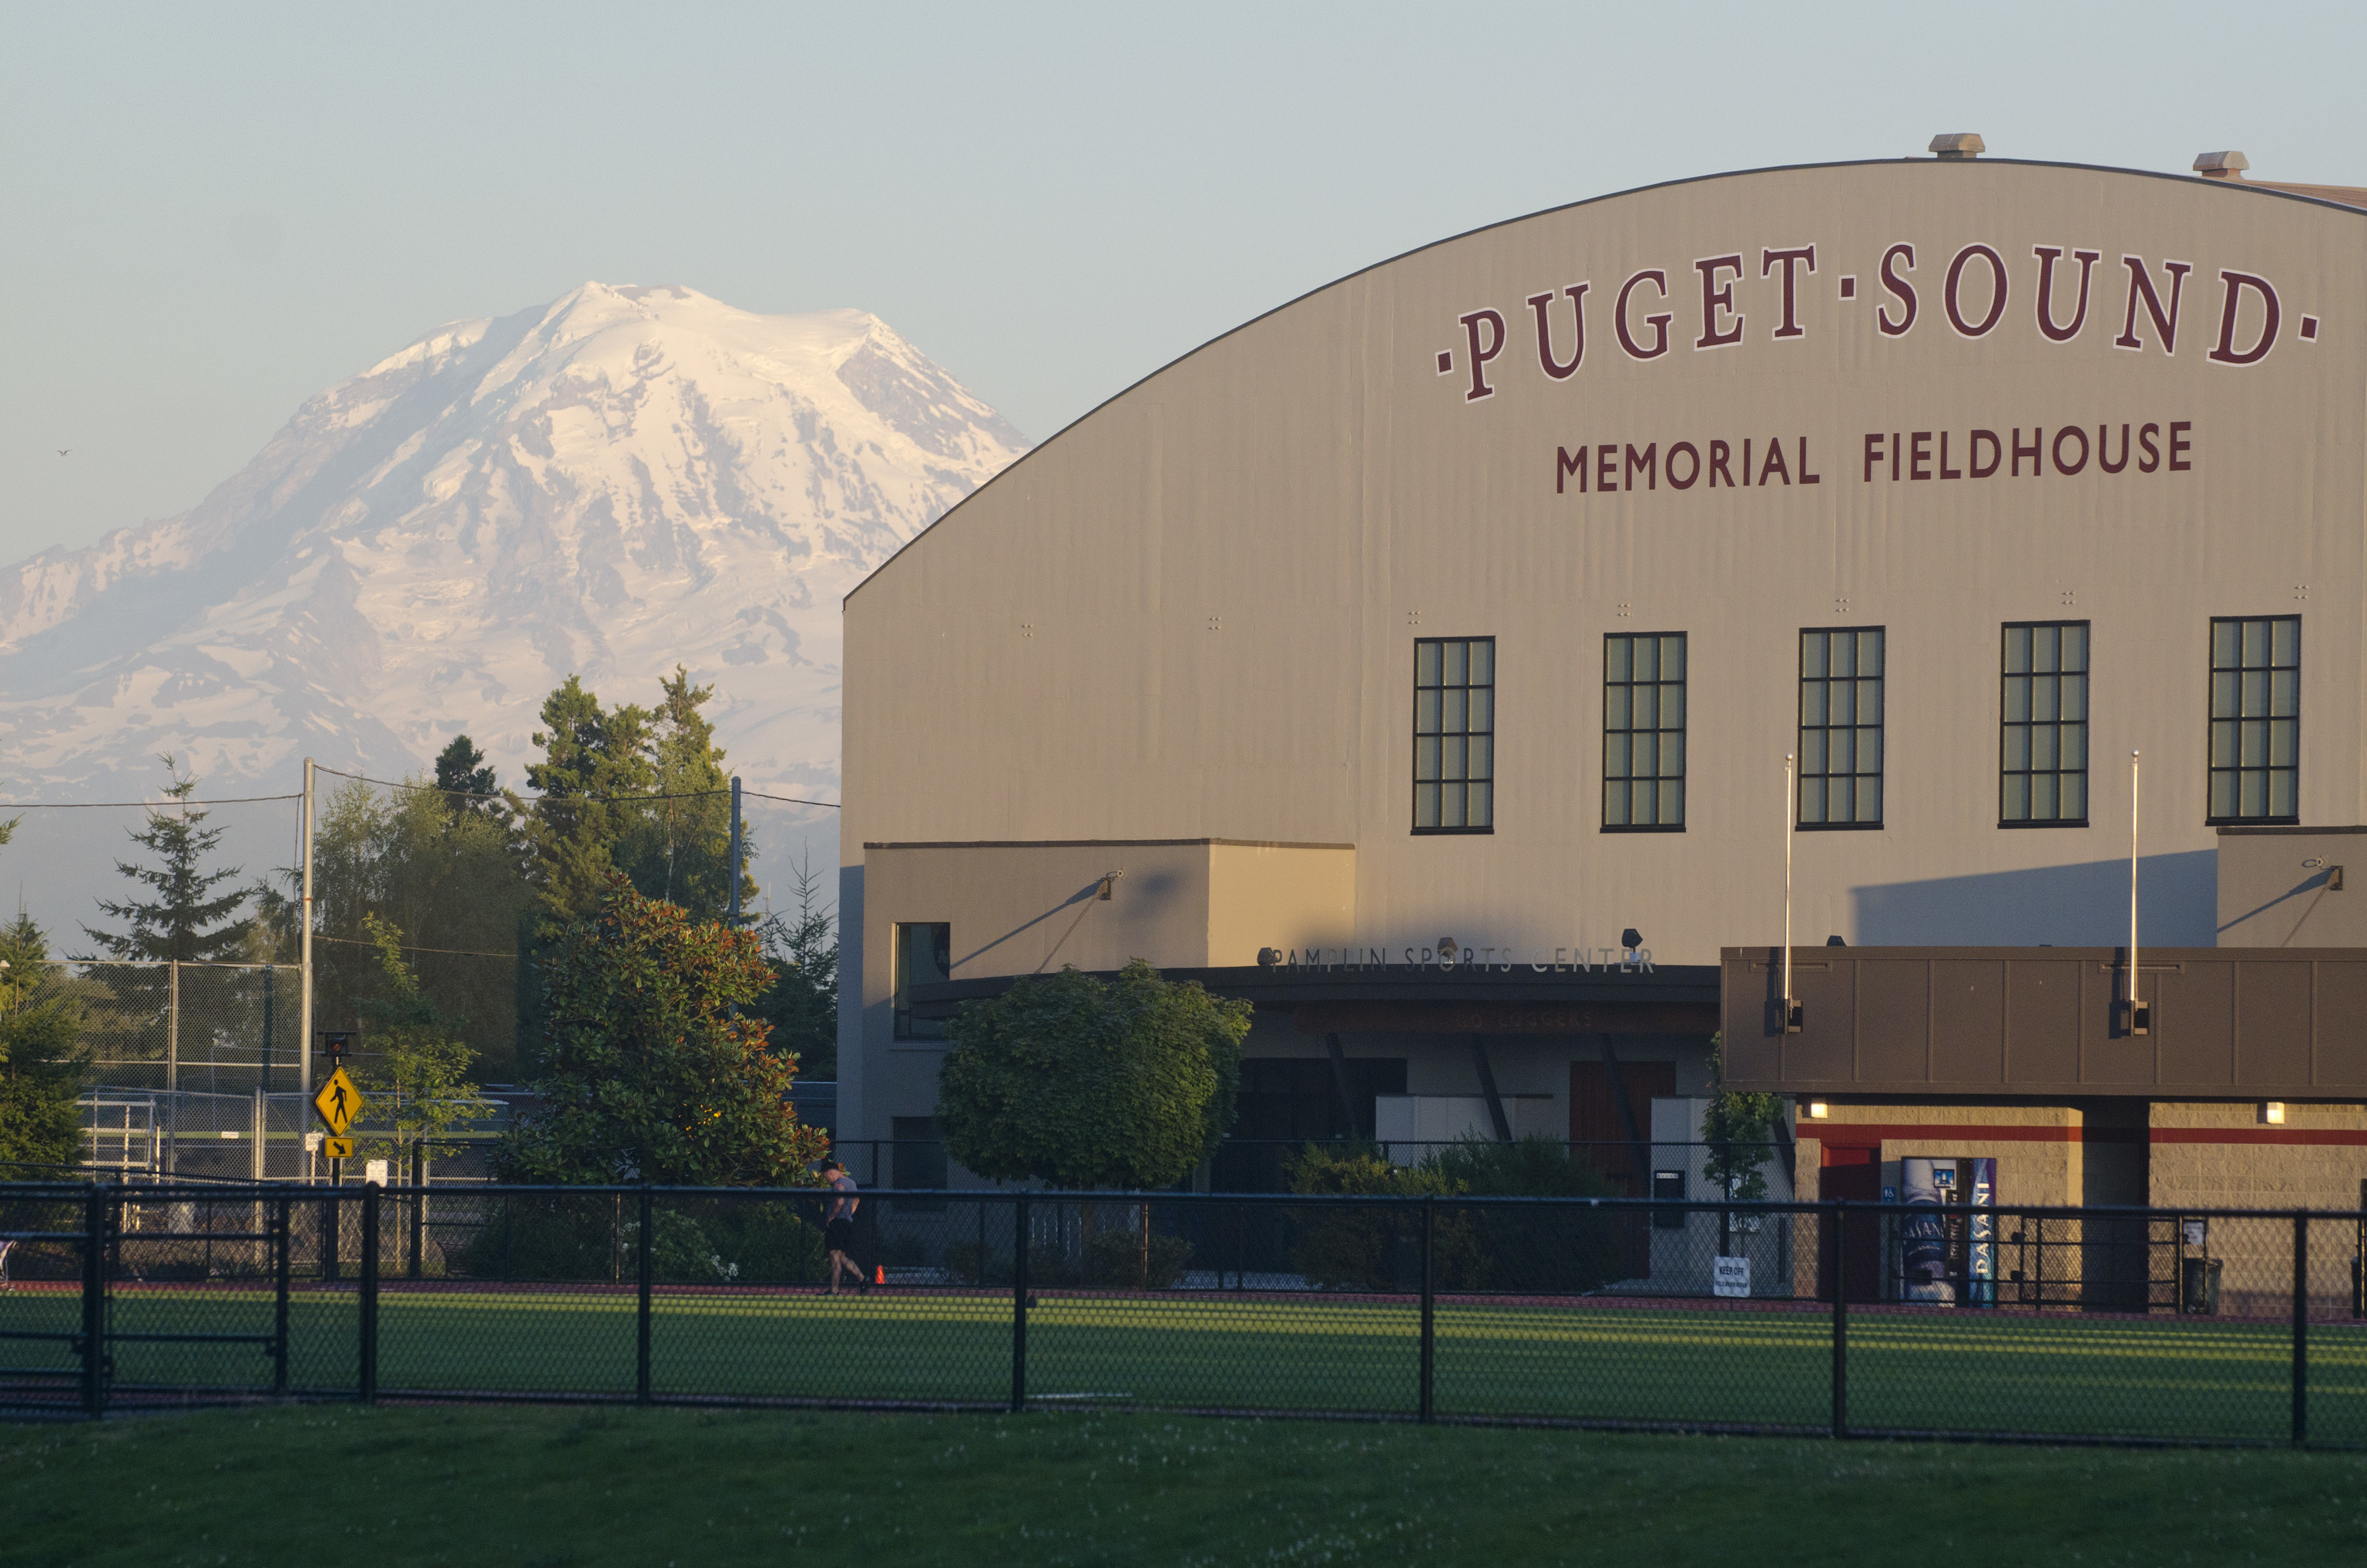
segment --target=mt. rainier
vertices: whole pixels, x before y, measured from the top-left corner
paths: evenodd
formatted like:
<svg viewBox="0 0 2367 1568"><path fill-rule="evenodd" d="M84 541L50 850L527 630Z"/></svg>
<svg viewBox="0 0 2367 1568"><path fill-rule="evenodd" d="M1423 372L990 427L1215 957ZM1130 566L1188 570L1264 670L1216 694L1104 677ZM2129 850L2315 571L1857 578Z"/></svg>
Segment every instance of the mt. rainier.
<svg viewBox="0 0 2367 1568"><path fill-rule="evenodd" d="M210 777L207 795L237 778L290 788L300 756L380 774L420 770L456 730L468 730L511 780L518 780L542 696L573 672L608 701L653 701L658 677L679 662L719 688L712 715L736 770L753 782L828 791L837 783L840 597L879 562L1025 449L1019 433L873 315L853 311L758 317L687 290L585 284L549 306L445 327L307 402L261 454L190 512L0 570L0 779L10 795L147 790L163 751Z"/></svg>

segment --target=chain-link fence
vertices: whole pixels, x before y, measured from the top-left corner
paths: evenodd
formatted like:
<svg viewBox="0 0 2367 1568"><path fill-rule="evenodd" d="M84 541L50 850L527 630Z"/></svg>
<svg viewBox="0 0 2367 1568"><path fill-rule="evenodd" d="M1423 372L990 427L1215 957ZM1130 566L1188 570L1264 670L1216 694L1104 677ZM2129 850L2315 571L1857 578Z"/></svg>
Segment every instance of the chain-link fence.
<svg viewBox="0 0 2367 1568"><path fill-rule="evenodd" d="M15 1000L19 1011L62 1005L77 1017L77 1046L87 1054L86 1083L107 1089L232 1095L296 1091L300 1086L301 970L294 965L85 960L43 961Z"/></svg>
<svg viewBox="0 0 2367 1568"><path fill-rule="evenodd" d="M2044 1210L1934 1210L1900 1205L927 1191L867 1192L847 1220L826 1191L152 1184L0 1187L0 1407L28 1415L253 1397L557 1398L935 1407L1113 1406L1856 1435L1921 1433L2135 1441L2367 1444L2367 1224L2359 1214Z"/></svg>

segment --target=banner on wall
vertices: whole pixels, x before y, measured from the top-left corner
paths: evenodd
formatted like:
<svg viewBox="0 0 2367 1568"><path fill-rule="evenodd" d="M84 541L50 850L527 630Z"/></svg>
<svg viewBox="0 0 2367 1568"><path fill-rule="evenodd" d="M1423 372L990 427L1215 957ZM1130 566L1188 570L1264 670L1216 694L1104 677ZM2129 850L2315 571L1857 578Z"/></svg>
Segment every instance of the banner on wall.
<svg viewBox="0 0 2367 1568"><path fill-rule="evenodd" d="M1970 1172L1968 1199L1970 1251L1968 1264L1970 1306L1993 1310L1998 1301L1995 1229L1996 1183L1996 1161L1992 1158L1976 1158L1965 1162Z"/></svg>
<svg viewBox="0 0 2367 1568"><path fill-rule="evenodd" d="M1901 1160L1901 1182L1904 1200L1910 1210L1900 1223L1900 1297L1905 1301L1954 1305L1957 1292L1946 1268L1946 1239L1939 1163L1925 1157L1909 1157ZM1953 1185L1954 1163L1948 1162L1946 1175Z"/></svg>

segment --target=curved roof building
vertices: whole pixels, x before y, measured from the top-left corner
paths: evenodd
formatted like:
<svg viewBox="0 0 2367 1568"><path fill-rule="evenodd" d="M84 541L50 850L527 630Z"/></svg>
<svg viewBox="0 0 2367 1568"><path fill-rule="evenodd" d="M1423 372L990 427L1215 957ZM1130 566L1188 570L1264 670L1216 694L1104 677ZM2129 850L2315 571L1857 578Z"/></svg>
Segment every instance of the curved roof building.
<svg viewBox="0 0 2367 1568"><path fill-rule="evenodd" d="M1134 956L1294 992L1251 1047L1300 1059L1359 1131L1396 1093L1484 1098L1497 1131L1577 1128L1589 1088L1564 1069L1629 1038L1628 1061L1666 1061L1658 1094L1698 1093L1726 949L1838 937L1854 946L2116 946L2129 937L2133 808L2142 942L2178 949L2222 942L2221 830L2367 822L2367 216L2355 191L2255 185L2224 154L2200 177L1986 158L1950 138L1941 157L1746 171L1635 190L1512 220L1390 259L1274 309L1148 377L1033 450L906 547L847 599L844 706L845 1131L881 1138L933 1104L932 1002L1048 964L1108 970ZM1626 1122L1646 1098L1614 1069L1603 1082ZM2262 940L2356 940L2282 927Z"/></svg>

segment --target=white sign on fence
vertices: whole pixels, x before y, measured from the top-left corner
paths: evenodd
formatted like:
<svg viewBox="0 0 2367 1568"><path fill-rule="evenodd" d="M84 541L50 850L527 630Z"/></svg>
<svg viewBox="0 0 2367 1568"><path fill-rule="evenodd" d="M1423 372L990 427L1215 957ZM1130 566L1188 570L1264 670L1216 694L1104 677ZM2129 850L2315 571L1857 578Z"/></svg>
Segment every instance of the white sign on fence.
<svg viewBox="0 0 2367 1568"><path fill-rule="evenodd" d="M382 1159L365 1161L365 1185L387 1186L389 1162Z"/></svg>
<svg viewBox="0 0 2367 1568"><path fill-rule="evenodd" d="M1713 1290L1715 1295L1720 1297L1747 1297L1750 1295L1750 1263L1747 1257L1722 1256L1714 1259Z"/></svg>

